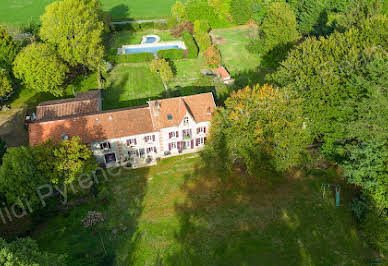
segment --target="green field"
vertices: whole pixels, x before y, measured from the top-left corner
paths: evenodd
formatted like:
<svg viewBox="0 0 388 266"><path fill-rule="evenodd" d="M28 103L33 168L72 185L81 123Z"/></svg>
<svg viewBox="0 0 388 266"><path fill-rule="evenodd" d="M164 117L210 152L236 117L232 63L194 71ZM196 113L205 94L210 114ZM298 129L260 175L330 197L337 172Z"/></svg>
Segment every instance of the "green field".
<svg viewBox="0 0 388 266"><path fill-rule="evenodd" d="M116 20L124 18L157 18L169 16L171 7L175 2L175 0L104 0L100 0L103 5L103 8L111 14L112 18ZM0 23L6 22L12 24L24 24L30 21L38 21L40 16L44 13L45 6L56 1L54 0L0 0Z"/></svg>
<svg viewBox="0 0 388 266"><path fill-rule="evenodd" d="M149 63L141 63L139 64L121 64L116 66L110 73L108 78L109 86L103 93L104 100L103 107L106 110L131 106L143 105L146 104L149 99L160 98L165 96L164 91L165 91L159 75L150 71Z"/></svg>
<svg viewBox="0 0 388 266"><path fill-rule="evenodd" d="M55 216L37 230L33 235L43 249L52 252L69 254L69 265L109 265L114 261L116 265L297 265L365 265L374 254L362 244L349 207L351 193L344 185L341 192L341 207L335 207L333 194L328 192L323 200L320 188L322 183L340 182L335 171L331 169L305 176L299 172L282 177L270 172L252 178L238 172L229 177L229 181L224 183L209 169L202 165L202 160L198 155L194 154L161 160L157 166L128 171L123 169L117 174L108 177L108 182L103 185L110 191L108 201L101 202L93 197L88 204L79 206ZM105 214L105 222L93 230L83 228L80 222L88 210L99 210Z"/></svg>

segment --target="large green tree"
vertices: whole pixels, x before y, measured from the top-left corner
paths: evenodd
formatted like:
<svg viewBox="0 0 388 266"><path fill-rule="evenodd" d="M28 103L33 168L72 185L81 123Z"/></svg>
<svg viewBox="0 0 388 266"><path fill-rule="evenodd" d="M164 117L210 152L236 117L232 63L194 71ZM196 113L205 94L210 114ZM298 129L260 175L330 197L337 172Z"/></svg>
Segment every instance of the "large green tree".
<svg viewBox="0 0 388 266"><path fill-rule="evenodd" d="M47 6L45 12L41 18L42 24L40 32L41 38L56 47L59 55L72 66L82 64L90 69L97 70L101 67L101 62L104 52L102 44L102 36L104 28L103 19L103 14L99 0L65 0L63 1L55 2Z"/></svg>
<svg viewBox="0 0 388 266"><path fill-rule="evenodd" d="M42 43L33 43L22 49L15 59L13 69L15 77L21 79L28 88L40 92L48 92L54 95L59 96L63 95L63 86L69 69L67 65L60 59L55 50L51 45Z"/></svg>
<svg viewBox="0 0 388 266"><path fill-rule="evenodd" d="M7 97L13 90L12 81L7 71L3 69L0 68L0 102L4 102L2 101L8 98Z"/></svg>
<svg viewBox="0 0 388 266"><path fill-rule="evenodd" d="M11 205L18 202L18 200L28 201L31 207L35 210L35 207L40 205L40 200L35 190L40 186L48 183L48 181L37 168L38 163L35 156L33 156L32 148L28 147L19 147L17 148L9 148L3 159L3 163L0 170L0 189L6 199L8 204Z"/></svg>
<svg viewBox="0 0 388 266"><path fill-rule="evenodd" d="M16 56L20 49L20 45L16 42L14 40L7 32L4 28L0 26L0 68L3 68L9 71L10 70L12 69L12 64Z"/></svg>
<svg viewBox="0 0 388 266"><path fill-rule="evenodd" d="M0 238L0 264L7 266L35 266L39 265L41 266L56 265L60 266L62 265L66 265L65 260L65 256L40 251L38 246L36 242L30 238L20 238L14 241L7 243L4 239Z"/></svg>
<svg viewBox="0 0 388 266"><path fill-rule="evenodd" d="M218 110L213 122L208 144L208 149L218 161L222 161L223 168L229 169L235 161L242 160L250 173L254 174L260 171L269 164L278 170L282 171L294 166L299 165L304 159L306 145L310 143L309 132L305 129L301 106L298 100L294 101L289 99L284 92L272 88L272 86L265 85L262 87L256 86L252 89L248 87L233 93L231 97L226 100L225 107Z"/></svg>
<svg viewBox="0 0 388 266"><path fill-rule="evenodd" d="M294 12L288 4L284 2L273 2L266 7L266 12L259 29L258 38L255 43L258 47L259 53L266 57L268 63L277 62L283 59L291 46L295 44L299 38L299 33L297 30L297 21Z"/></svg>

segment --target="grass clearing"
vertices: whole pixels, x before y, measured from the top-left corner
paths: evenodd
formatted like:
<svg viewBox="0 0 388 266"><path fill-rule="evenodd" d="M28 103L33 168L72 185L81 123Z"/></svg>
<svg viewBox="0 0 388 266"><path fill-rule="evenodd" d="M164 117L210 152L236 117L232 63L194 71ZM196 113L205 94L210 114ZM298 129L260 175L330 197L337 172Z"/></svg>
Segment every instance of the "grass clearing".
<svg viewBox="0 0 388 266"><path fill-rule="evenodd" d="M115 66L113 70L109 74L108 80L109 86L103 92L104 101L102 106L106 110L141 105L145 104L149 99L162 98L165 90L159 75L150 71L149 63L141 63L139 64L122 64Z"/></svg>
<svg viewBox="0 0 388 266"><path fill-rule="evenodd" d="M133 18L137 19L144 18L157 18L169 16L171 7L175 2L175 0L104 0L100 0L105 11L108 11L114 20L129 18ZM45 6L58 0L41 0L37 1L25 0L1 0L0 5L0 23L21 24L25 24L31 21L38 22L39 18L44 12Z"/></svg>
<svg viewBox="0 0 388 266"><path fill-rule="evenodd" d="M207 169L203 168L201 157L194 155L187 155L161 160L157 166L129 171L122 169L120 173L111 177L105 185L110 192L110 201L102 203L94 199L88 204L74 208L50 220L33 234L43 249L53 252L69 254L69 264L74 265L106 265L113 262L117 265L219 265L223 264L236 265L257 265L258 261L264 265L364 265L374 254L362 244L349 208L351 194L345 186L341 190L341 207L336 209L333 196L328 192L326 198L322 199L320 187L323 182L342 182L336 178L335 171L317 172L310 176L304 176L297 173L284 178L272 173L263 173L266 181L260 181L256 178L250 178L236 172L227 184L222 183ZM88 210L101 210L106 216L106 221L94 230L86 229L81 226L80 221ZM100 236L108 252L105 256L101 243Z"/></svg>

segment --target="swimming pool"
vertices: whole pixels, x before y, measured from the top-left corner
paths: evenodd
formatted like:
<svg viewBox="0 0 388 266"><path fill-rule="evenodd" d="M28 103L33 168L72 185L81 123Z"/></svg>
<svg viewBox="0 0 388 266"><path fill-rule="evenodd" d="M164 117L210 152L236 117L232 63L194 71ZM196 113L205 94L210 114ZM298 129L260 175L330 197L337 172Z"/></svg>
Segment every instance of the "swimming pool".
<svg viewBox="0 0 388 266"><path fill-rule="evenodd" d="M153 43L157 41L157 38L156 37L148 36L147 35L145 42L143 43Z"/></svg>
<svg viewBox="0 0 388 266"><path fill-rule="evenodd" d="M135 47L125 48L124 50L124 54L130 54L147 53L152 53L156 55L159 50L178 49L184 49L177 45L160 45L156 46L140 47Z"/></svg>

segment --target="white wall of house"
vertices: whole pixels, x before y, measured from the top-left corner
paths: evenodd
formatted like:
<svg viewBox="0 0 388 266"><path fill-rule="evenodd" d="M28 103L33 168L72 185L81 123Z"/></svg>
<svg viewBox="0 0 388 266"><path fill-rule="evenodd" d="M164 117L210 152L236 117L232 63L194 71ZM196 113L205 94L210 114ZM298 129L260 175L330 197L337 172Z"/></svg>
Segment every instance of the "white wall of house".
<svg viewBox="0 0 388 266"><path fill-rule="evenodd" d="M143 158L150 156L154 158L171 156L186 153L195 152L203 148L205 140L209 130L210 122L204 122L196 123L189 113L186 114L187 119L183 119L179 126L160 129L160 132L155 132L124 137L99 141L90 144L90 147L96 157L98 164L104 164L108 167L116 166L121 162L128 160L130 156L135 157L143 156ZM113 153L115 160L109 163L107 161L107 156L112 157ZM183 131L191 133L190 137L184 137ZM105 142L105 148L100 148Z"/></svg>
<svg viewBox="0 0 388 266"><path fill-rule="evenodd" d="M176 155L182 153L195 152L202 148L204 143L204 139L208 132L210 126L210 122L204 122L196 123L192 117L188 114L186 114L187 120L183 119L180 125L177 127L164 128L160 130L161 138L162 149L161 149L163 153L160 155L163 157L171 155ZM183 131L185 130L191 132L190 137L184 137ZM197 132L197 128L206 128L205 130L201 130L201 132ZM201 140L196 141L200 138Z"/></svg>
<svg viewBox="0 0 388 266"><path fill-rule="evenodd" d="M129 151L133 152L132 156L139 156L144 153L144 158L148 156L155 158L160 151L160 139L159 132L151 132L153 133L142 134L112 139L109 139L96 142L90 144L91 149L95 156L99 164L106 164L107 167L111 167L114 166L130 157ZM106 155L110 154L115 154L115 162L107 163L106 159ZM103 149L102 150L101 145L105 143L109 143L108 147Z"/></svg>

